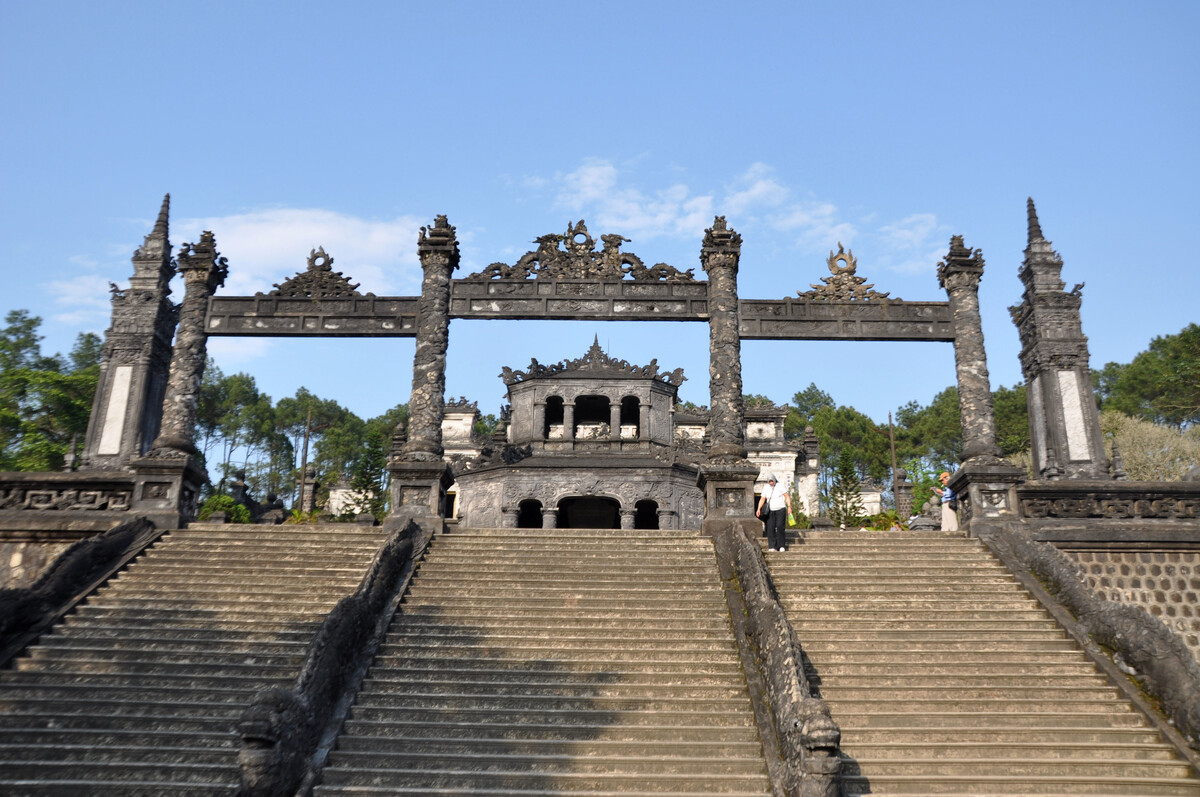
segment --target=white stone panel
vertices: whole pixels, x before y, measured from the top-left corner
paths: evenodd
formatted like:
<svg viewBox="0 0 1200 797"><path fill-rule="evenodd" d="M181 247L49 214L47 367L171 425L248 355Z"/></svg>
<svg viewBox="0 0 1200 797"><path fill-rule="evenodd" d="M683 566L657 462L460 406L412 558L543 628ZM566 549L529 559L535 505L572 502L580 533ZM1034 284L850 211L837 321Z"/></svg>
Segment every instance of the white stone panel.
<svg viewBox="0 0 1200 797"><path fill-rule="evenodd" d="M109 401L105 413L101 436L97 451L98 455L115 455L120 453L122 436L130 393L133 366L124 365L116 367L113 374L112 388L109 394Z"/></svg>
<svg viewBox="0 0 1200 797"><path fill-rule="evenodd" d="M1068 446L1070 461L1089 461L1091 457L1090 447L1076 372L1071 370L1057 371L1058 380L1063 404L1063 414Z"/></svg>

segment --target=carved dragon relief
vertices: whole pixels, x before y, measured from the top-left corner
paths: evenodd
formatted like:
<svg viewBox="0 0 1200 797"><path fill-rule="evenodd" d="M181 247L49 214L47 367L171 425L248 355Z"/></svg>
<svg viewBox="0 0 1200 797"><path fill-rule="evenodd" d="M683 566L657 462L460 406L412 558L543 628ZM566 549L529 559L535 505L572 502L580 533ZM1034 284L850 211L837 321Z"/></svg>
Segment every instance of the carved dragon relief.
<svg viewBox="0 0 1200 797"><path fill-rule="evenodd" d="M275 289L267 295L291 298L302 298L317 299L359 297L364 296L357 291L359 284L353 283L340 272L336 272L332 270L333 258L326 253L323 246L310 251L307 269L282 283L274 285Z"/></svg>
<svg viewBox="0 0 1200 797"><path fill-rule="evenodd" d="M635 366L624 360L613 358L606 354L599 345L597 336L589 349L583 357L573 360L565 360L555 364L543 365L534 358L526 371L516 371L504 365L500 375L507 386L531 379L544 378L569 371L580 372L602 372L618 377L650 378L678 387L686 380L681 367L669 372L660 372L656 358L651 360L647 366Z"/></svg>
<svg viewBox="0 0 1200 797"><path fill-rule="evenodd" d="M578 223L569 223L565 234L552 233L536 237L537 249L526 253L512 265L497 261L481 271L464 278L473 281L485 281L495 279L535 279L550 280L573 279L598 280L621 280L627 276L635 281L695 282L694 269L681 271L662 262L648 268L637 255L620 251L621 244L631 240L617 234L600 235L604 248L595 252L596 242L587 229L585 221L581 219Z"/></svg>
<svg viewBox="0 0 1200 797"><path fill-rule="evenodd" d="M811 291L797 291L798 296L806 300L839 302L854 301L902 301L898 298L890 298L888 293L883 293L872 290L875 284L867 284L865 278L856 275L857 258L839 242L837 253L831 251L826 261L832 276L821 278L822 285L810 284Z"/></svg>

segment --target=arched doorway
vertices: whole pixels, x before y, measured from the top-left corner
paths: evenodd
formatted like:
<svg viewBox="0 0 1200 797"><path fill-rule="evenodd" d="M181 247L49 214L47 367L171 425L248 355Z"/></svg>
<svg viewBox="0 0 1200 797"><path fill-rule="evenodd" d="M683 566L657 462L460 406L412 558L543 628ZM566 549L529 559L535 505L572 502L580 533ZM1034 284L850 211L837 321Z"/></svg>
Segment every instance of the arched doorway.
<svg viewBox="0 0 1200 797"><path fill-rule="evenodd" d="M518 506L517 525L518 528L543 528L543 523L542 506L541 502L533 499L529 499L520 502Z"/></svg>
<svg viewBox="0 0 1200 797"><path fill-rule="evenodd" d="M660 529L657 502L649 499L638 501L635 505L634 529Z"/></svg>
<svg viewBox="0 0 1200 797"><path fill-rule="evenodd" d="M558 528L563 529L597 528L602 529L620 529L620 505L616 500L600 497L575 497L563 499L559 502L558 517Z"/></svg>

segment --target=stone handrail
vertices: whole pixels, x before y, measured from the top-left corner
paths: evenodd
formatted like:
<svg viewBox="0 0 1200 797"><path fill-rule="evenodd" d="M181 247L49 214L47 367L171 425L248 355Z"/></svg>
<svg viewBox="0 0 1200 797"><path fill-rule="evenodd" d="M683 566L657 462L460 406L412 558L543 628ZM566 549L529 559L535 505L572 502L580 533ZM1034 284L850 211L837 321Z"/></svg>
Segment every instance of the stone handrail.
<svg viewBox="0 0 1200 797"><path fill-rule="evenodd" d="M804 672L802 648L794 631L783 610L770 577L762 550L740 530L734 528L717 546L723 548L727 539L730 549L720 552L732 563L741 588L750 640L757 649L757 658L773 716L776 735L786 770L782 791L789 797L836 797L840 796L842 763L839 753L840 730L823 699L815 696Z"/></svg>
<svg viewBox="0 0 1200 797"><path fill-rule="evenodd" d="M120 524L103 533L75 542L59 556L34 584L24 588L0 590L0 667L4 667L42 632L129 561L161 536L163 530L156 530L153 523L145 518L138 517Z"/></svg>
<svg viewBox="0 0 1200 797"><path fill-rule="evenodd" d="M240 751L241 783L238 793L242 797L281 797L294 795L304 781L312 782L324 760L319 751L331 724L339 724L344 715L344 695L355 690L386 629L415 562L422 555L431 535L412 521L390 536L377 554L356 592L342 599L327 616L311 642L292 689L268 688L256 693L238 723L243 746Z"/></svg>
<svg viewBox="0 0 1200 797"><path fill-rule="evenodd" d="M1036 541L1022 531L1010 528L997 528L984 538L1001 558L1026 569L1038 579L1053 598L1073 614L1082 630L1100 645L1112 651L1119 667L1136 678L1146 693L1156 700L1170 722L1194 749L1200 749L1200 667L1184 643L1168 626L1139 606L1112 602L1097 595L1085 582L1069 557L1050 544Z"/></svg>

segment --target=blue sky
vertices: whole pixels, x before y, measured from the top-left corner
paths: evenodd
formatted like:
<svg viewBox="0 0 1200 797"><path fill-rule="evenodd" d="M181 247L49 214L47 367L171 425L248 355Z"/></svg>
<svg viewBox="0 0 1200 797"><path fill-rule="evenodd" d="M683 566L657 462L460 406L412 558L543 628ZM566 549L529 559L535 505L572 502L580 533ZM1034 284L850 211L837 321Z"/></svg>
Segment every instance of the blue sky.
<svg viewBox="0 0 1200 797"><path fill-rule="evenodd" d="M265 291L303 268L310 248L323 245L343 272L377 295L417 294L416 229L444 212L458 228L465 274L532 249L532 239L585 217L592 233L622 233L642 260L696 269L702 232L721 213L744 238L739 285L743 298L787 297L828 275L824 261L839 240L856 253L860 275L897 298L944 301L934 269L956 233L988 260L980 297L993 387L1020 382L1017 335L1005 308L1020 301L1019 267L1026 239L1025 198L1035 197L1044 232L1064 258L1066 285L1085 281L1083 315L1094 367L1130 359L1152 339L1196 321L1200 115L1200 3L462 3L28 3L0 0L1 71L0 255L5 281L3 311L24 307L43 317L46 349L68 351L77 333L108 326L108 282L128 283L130 255L150 228L164 192L172 195L172 242L177 246L211 228L232 269L225 294ZM580 356L596 335L613 356L687 370L682 398L707 404L707 328L699 323L453 322L447 389L495 413L504 394L499 369ZM950 344L750 342L743 344L744 389L783 401L812 382L879 420L910 399L925 403L955 379ZM409 397L412 340L309 341L220 339L210 347L223 371L249 371L275 399L304 386L368 418Z"/></svg>

